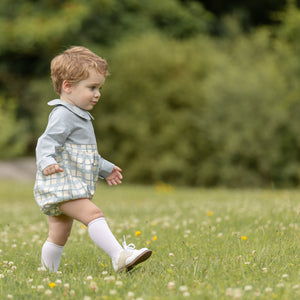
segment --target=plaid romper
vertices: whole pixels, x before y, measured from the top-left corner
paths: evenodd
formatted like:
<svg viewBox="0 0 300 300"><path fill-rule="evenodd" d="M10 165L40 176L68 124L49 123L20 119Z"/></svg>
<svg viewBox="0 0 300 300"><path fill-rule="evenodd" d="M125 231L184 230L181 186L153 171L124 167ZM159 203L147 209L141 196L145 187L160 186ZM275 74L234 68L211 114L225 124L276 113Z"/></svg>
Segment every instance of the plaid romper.
<svg viewBox="0 0 300 300"><path fill-rule="evenodd" d="M57 99L47 103L55 106L50 115L47 127L43 135L39 138L36 149L37 165L38 167L34 189L34 193L35 199L42 212L48 215L57 216L62 214L59 205L61 202L83 198L87 198L91 200L94 194L98 177L103 178L107 177L113 169L114 165L101 157L98 152L95 136L91 120L92 116L88 112L61 100ZM65 171L46 176L42 174L42 170L52 164L57 164Z"/></svg>

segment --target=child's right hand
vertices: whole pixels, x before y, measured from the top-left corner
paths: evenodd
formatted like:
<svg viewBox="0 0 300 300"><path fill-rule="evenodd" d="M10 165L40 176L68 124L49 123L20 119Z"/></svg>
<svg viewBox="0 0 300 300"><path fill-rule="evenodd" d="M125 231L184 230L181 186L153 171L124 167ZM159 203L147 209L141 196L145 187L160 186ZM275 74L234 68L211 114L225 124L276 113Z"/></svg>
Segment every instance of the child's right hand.
<svg viewBox="0 0 300 300"><path fill-rule="evenodd" d="M45 176L51 175L55 173L63 172L64 170L57 164L53 164L51 165L50 165L43 169L43 171L42 171Z"/></svg>

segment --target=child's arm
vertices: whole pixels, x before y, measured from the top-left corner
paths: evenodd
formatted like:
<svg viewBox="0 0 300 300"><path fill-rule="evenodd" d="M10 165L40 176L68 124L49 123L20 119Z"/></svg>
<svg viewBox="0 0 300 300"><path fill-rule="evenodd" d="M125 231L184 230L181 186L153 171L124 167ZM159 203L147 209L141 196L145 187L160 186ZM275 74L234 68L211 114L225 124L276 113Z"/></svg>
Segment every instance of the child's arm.
<svg viewBox="0 0 300 300"><path fill-rule="evenodd" d="M63 171L59 166L56 160L56 150L62 146L70 132L70 123L68 113L72 116L72 113L65 109L61 109L55 108L50 115L48 124L46 129L42 136L39 138L36 149L36 154L37 166L40 171L45 175L50 175L59 172Z"/></svg>
<svg viewBox="0 0 300 300"><path fill-rule="evenodd" d="M123 170L116 166L115 165L110 175L105 178L107 182L110 186L115 185L121 184L122 182L123 177L121 173L122 171Z"/></svg>
<svg viewBox="0 0 300 300"><path fill-rule="evenodd" d="M106 160L99 154L100 165L99 170L98 176L102 179L106 179L107 183L111 186L112 185L117 185L122 183L121 181L123 178L121 172L123 171L117 166L116 166L112 163Z"/></svg>
<svg viewBox="0 0 300 300"><path fill-rule="evenodd" d="M102 155L98 154L99 156L99 168L98 177L102 179L105 179L113 172L115 165L102 157L100 156Z"/></svg>

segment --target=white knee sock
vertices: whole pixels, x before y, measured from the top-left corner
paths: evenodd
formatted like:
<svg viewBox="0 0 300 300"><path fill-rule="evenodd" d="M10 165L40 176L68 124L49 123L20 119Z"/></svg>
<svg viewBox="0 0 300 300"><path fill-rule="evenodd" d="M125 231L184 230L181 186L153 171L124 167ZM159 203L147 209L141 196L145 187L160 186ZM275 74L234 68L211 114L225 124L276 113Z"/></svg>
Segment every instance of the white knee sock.
<svg viewBox="0 0 300 300"><path fill-rule="evenodd" d="M42 256L41 260L43 268L49 270L49 272L57 272L62 254L64 246L60 246L50 242L46 241L43 246L42 249Z"/></svg>
<svg viewBox="0 0 300 300"><path fill-rule="evenodd" d="M123 249L114 236L106 222L105 218L103 217L99 218L92 221L88 224L88 231L91 238L95 243L96 245L102 249L114 260L118 255L122 249Z"/></svg>

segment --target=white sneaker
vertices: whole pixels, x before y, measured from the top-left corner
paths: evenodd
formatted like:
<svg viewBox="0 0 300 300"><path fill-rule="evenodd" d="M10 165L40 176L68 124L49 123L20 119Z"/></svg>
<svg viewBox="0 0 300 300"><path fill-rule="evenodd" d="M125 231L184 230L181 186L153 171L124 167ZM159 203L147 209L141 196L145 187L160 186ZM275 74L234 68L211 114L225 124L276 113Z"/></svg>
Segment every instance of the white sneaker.
<svg viewBox="0 0 300 300"><path fill-rule="evenodd" d="M146 248L141 248L143 249L137 250L135 249L135 245L131 243L131 244L127 245L124 236L124 240L122 244L123 248L120 252L118 256L115 260L112 260L113 267L116 272L121 272L127 269L127 271L131 270L133 267L140 263L141 263L146 260L151 256L152 252L152 251Z"/></svg>

